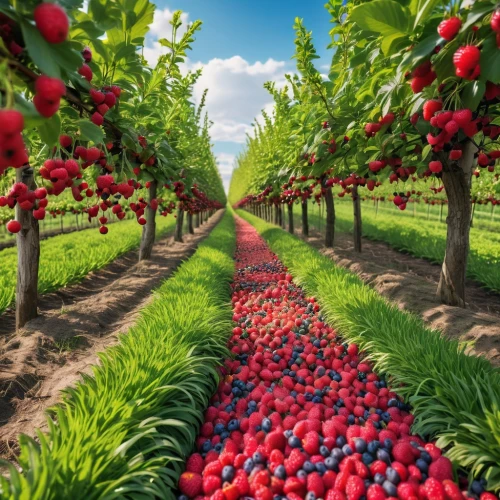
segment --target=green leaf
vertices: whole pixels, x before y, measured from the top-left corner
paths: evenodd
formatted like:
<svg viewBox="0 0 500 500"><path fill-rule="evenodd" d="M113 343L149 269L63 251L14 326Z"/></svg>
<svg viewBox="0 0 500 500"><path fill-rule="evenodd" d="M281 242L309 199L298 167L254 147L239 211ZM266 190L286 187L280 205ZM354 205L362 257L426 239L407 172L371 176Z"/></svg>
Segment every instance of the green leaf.
<svg viewBox="0 0 500 500"><path fill-rule="evenodd" d="M473 81L467 83L461 95L462 101L463 106L472 110L472 111L476 110L480 102L484 95L486 88L485 82L480 81Z"/></svg>
<svg viewBox="0 0 500 500"><path fill-rule="evenodd" d="M51 148L57 144L61 133L61 119L59 113L57 113L50 118L44 121L38 128L38 132L42 140L45 144Z"/></svg>
<svg viewBox="0 0 500 500"><path fill-rule="evenodd" d="M408 33L408 12L398 2L391 0L376 0L356 6L351 13L351 19L354 21L363 29L381 34L383 36L390 36L396 34L403 36Z"/></svg>
<svg viewBox="0 0 500 500"><path fill-rule="evenodd" d="M481 72L481 78L484 80L488 80L496 84L500 83L500 49L497 47L495 33L493 33L486 39L481 52L480 62Z"/></svg>
<svg viewBox="0 0 500 500"><path fill-rule="evenodd" d="M76 124L79 126L82 140L89 141L96 143L102 143L104 138L104 134L102 129L91 122L87 120L79 120Z"/></svg>
<svg viewBox="0 0 500 500"><path fill-rule="evenodd" d="M45 40L37 29L27 21L20 22L26 49L33 62L39 69L43 73L54 78L60 78L61 74L59 66L57 65L51 45Z"/></svg>
<svg viewBox="0 0 500 500"><path fill-rule="evenodd" d="M426 20L437 5L441 3L441 0L417 0L417 11L414 22L414 29L420 23L424 20Z"/></svg>
<svg viewBox="0 0 500 500"><path fill-rule="evenodd" d="M381 43L381 47L382 51L386 56L391 54L391 53L395 51L390 49L396 46L398 41L401 42L403 38L407 38L403 34L399 33L394 33L394 34L386 36L384 36L382 41Z"/></svg>
<svg viewBox="0 0 500 500"><path fill-rule="evenodd" d="M423 148L422 153L422 161L424 161L429 155L431 153L432 147L430 144L428 144Z"/></svg>
<svg viewBox="0 0 500 500"><path fill-rule="evenodd" d="M429 58L438 44L441 38L437 32L434 34L429 36L416 45L405 57L402 63L403 66L408 66L412 68L416 66L420 63Z"/></svg>

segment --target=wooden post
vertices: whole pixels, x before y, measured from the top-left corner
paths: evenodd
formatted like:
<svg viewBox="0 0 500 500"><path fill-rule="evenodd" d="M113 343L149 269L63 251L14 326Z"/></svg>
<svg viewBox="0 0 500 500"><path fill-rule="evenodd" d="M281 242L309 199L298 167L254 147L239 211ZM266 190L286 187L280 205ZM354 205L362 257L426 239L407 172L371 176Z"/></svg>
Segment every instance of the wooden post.
<svg viewBox="0 0 500 500"><path fill-rule="evenodd" d="M334 240L335 226L335 210L332 190L331 187L328 187L325 192L326 218L325 246L329 248L333 247Z"/></svg>
<svg viewBox="0 0 500 500"><path fill-rule="evenodd" d="M440 206L440 221L442 224L443 220L443 203L441 203Z"/></svg>
<svg viewBox="0 0 500 500"><path fill-rule="evenodd" d="M16 235L18 257L16 299L16 329L20 329L29 321L37 317L38 295L38 276L40 253L40 248L39 227L38 222L33 216L32 211L28 211L22 210L17 204L16 209L16 219L21 224L22 230ZM27 185L29 190L36 189L33 170L29 165L16 170L16 178L17 182L22 182Z"/></svg>
<svg viewBox="0 0 500 500"><path fill-rule="evenodd" d="M301 204L302 214L302 232L303 236L308 237L309 235L308 213L308 200L306 199L302 200Z"/></svg>
<svg viewBox="0 0 500 500"><path fill-rule="evenodd" d="M174 241L179 242L183 242L182 233L183 228L184 212L179 204L177 215L176 227L174 235Z"/></svg>
<svg viewBox="0 0 500 500"><path fill-rule="evenodd" d="M157 193L157 181L151 181L149 189L149 203L146 209L146 223L143 227L139 255L139 261L148 260L151 258L153 246L154 246L156 231L156 215L157 209L154 209L150 206L151 200L156 199Z"/></svg>
<svg viewBox="0 0 500 500"><path fill-rule="evenodd" d="M360 199L358 191L358 186L354 185L352 189L353 210L354 220L354 229L353 233L354 237L354 249L357 253L362 251L362 227L361 210L361 206Z"/></svg>

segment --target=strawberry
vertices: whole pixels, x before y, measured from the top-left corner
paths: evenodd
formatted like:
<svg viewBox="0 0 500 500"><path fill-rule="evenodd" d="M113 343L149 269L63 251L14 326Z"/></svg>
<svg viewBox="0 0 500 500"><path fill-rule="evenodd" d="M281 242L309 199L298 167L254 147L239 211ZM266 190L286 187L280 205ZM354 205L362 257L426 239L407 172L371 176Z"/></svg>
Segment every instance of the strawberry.
<svg viewBox="0 0 500 500"><path fill-rule="evenodd" d="M220 477L213 475L205 475L203 479L202 486L203 484L203 492L207 495L212 495L215 491L221 487L222 483L222 481Z"/></svg>
<svg viewBox="0 0 500 500"><path fill-rule="evenodd" d="M423 108L423 116L424 120L429 121L435 114L437 112L441 110L443 105L441 101L437 100L429 100L424 103Z"/></svg>
<svg viewBox="0 0 500 500"><path fill-rule="evenodd" d="M423 488L428 500L446 500L445 493L444 489L441 483L437 479L429 477L425 482Z"/></svg>
<svg viewBox="0 0 500 500"><path fill-rule="evenodd" d="M480 58L480 51L478 47L470 45L460 47L454 54L453 60L456 70L456 75L462 78L470 78L479 62Z"/></svg>
<svg viewBox="0 0 500 500"><path fill-rule="evenodd" d="M453 468L451 463L449 459L442 456L430 464L429 469L429 476L438 480L442 482L446 479L452 480L453 476Z"/></svg>
<svg viewBox="0 0 500 500"><path fill-rule="evenodd" d="M203 486L203 479L199 473L188 472L184 472L180 477L179 482L179 488L181 492L190 498L194 498L202 492Z"/></svg>
<svg viewBox="0 0 500 500"><path fill-rule="evenodd" d="M451 41L458 33L461 27L462 23L460 19L456 17L451 17L451 18L444 20L439 24L438 28L438 32L441 37L447 41Z"/></svg>
<svg viewBox="0 0 500 500"><path fill-rule="evenodd" d="M203 472L204 466L204 460L202 456L198 453L193 453L188 459L186 463L186 471L190 472L194 472L200 474Z"/></svg>
<svg viewBox="0 0 500 500"><path fill-rule="evenodd" d="M446 479L442 482L446 497L446 500L462 500L465 498L464 497L458 486L452 481L448 479Z"/></svg>
<svg viewBox="0 0 500 500"><path fill-rule="evenodd" d="M56 4L47 2L37 6L34 11L34 18L36 26L45 40L46 40L50 43L57 44L64 42L68 36L69 28L69 20L63 8Z"/></svg>

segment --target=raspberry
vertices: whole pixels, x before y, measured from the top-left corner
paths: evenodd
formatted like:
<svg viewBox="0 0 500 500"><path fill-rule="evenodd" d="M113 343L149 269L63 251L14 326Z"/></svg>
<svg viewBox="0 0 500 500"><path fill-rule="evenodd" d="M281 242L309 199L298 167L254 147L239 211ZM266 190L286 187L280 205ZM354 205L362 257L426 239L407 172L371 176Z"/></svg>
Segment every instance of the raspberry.
<svg viewBox="0 0 500 500"><path fill-rule="evenodd" d="M116 104L116 97L114 93L113 92L109 92L105 94L105 98L104 103L111 108Z"/></svg>
<svg viewBox="0 0 500 500"><path fill-rule="evenodd" d="M91 120L95 125L100 126L104 123L104 119L102 115L98 112L94 112L91 118Z"/></svg>
<svg viewBox="0 0 500 500"><path fill-rule="evenodd" d="M232 483L234 485L237 487L239 492L242 497L246 496L249 492L250 487L249 486L248 478L243 470L238 470Z"/></svg>
<svg viewBox="0 0 500 500"><path fill-rule="evenodd" d="M348 478L346 486L346 492L349 500L357 500L362 497L365 493L365 485L363 479L357 476L352 475Z"/></svg>
<svg viewBox="0 0 500 500"><path fill-rule="evenodd" d="M439 24L438 28L438 32L441 37L450 42L458 33L461 27L462 23L460 19L456 17L451 17L451 18L443 21Z"/></svg>
<svg viewBox="0 0 500 500"><path fill-rule="evenodd" d="M379 123L369 123L365 125L365 132L367 137L372 137L380 130L382 125Z"/></svg>
<svg viewBox="0 0 500 500"><path fill-rule="evenodd" d="M346 498L345 494L337 490L331 489L327 492L325 499L326 500L346 500ZM386 496L382 497L385 498L385 497Z"/></svg>
<svg viewBox="0 0 500 500"><path fill-rule="evenodd" d="M461 127L459 128L463 128L469 125L472 120L472 111L469 109L461 109L463 110L458 110L453 113L453 120Z"/></svg>
<svg viewBox="0 0 500 500"><path fill-rule="evenodd" d="M83 158L91 162L98 160L100 157L100 151L97 147L93 147L86 150L86 156Z"/></svg>
<svg viewBox="0 0 500 500"><path fill-rule="evenodd" d="M35 8L34 13L34 18L36 26L45 40L46 40L50 43L57 44L64 42L68 36L69 28L69 20L63 8L56 4L52 3L42 3Z"/></svg>
<svg viewBox="0 0 500 500"><path fill-rule="evenodd" d="M500 10L498 10L494 12L492 16L490 25L491 25L492 30L498 33L500 33Z"/></svg>
<svg viewBox="0 0 500 500"><path fill-rule="evenodd" d="M319 451L319 436L317 432L311 431L306 434L302 442L303 447L305 451L311 455L316 455Z"/></svg>
<svg viewBox="0 0 500 500"><path fill-rule="evenodd" d="M472 79L473 73L476 69L479 63L480 57L480 51L478 47L470 45L459 47L455 53L453 57L453 62L455 66L456 70L456 75L462 78Z"/></svg>
<svg viewBox="0 0 500 500"><path fill-rule="evenodd" d="M62 148L68 149L72 144L72 139L70 136L66 135L61 135L59 138L59 142Z"/></svg>
<svg viewBox="0 0 500 500"><path fill-rule="evenodd" d="M392 453L395 459L405 465L409 465L415 463L415 458L413 452L413 448L410 443L406 442L398 442L394 447ZM429 167L434 174L442 170L442 166L441 162L430 162ZM432 165L434 164L440 164L438 165ZM438 166L440 167L438 171Z"/></svg>
<svg viewBox="0 0 500 500"><path fill-rule="evenodd" d="M322 498L325 490L322 478L318 472L313 472L307 476L307 490L314 492L316 498Z"/></svg>
<svg viewBox="0 0 500 500"><path fill-rule="evenodd" d="M206 475L203 479L202 486L203 484L203 492L207 495L212 495L215 491L221 487L222 483L222 481L220 477L213 475Z"/></svg>
<svg viewBox="0 0 500 500"><path fill-rule="evenodd" d="M387 495L386 495L384 490L381 485L377 484L371 484L368 489L367 492L367 500L383 500L387 498Z"/></svg>
<svg viewBox="0 0 500 500"><path fill-rule="evenodd" d="M442 482L446 479L453 479L453 470L452 465L449 459L442 456L430 464L429 469L429 476L438 480Z"/></svg>
<svg viewBox="0 0 500 500"><path fill-rule="evenodd" d="M429 100L424 103L423 108L423 116L424 120L429 121L435 114L437 112L441 110L443 105L441 101L437 100Z"/></svg>
<svg viewBox="0 0 500 500"><path fill-rule="evenodd" d="M0 110L0 123L2 123L2 128L0 132L0 136L7 137L11 136L18 133L21 133L24 127L24 120L23 116L19 111L8 109L4 110Z"/></svg>
<svg viewBox="0 0 500 500"><path fill-rule="evenodd" d="M463 500L464 498L460 489L454 482L446 478L443 482L443 486L447 500Z"/></svg>
<svg viewBox="0 0 500 500"><path fill-rule="evenodd" d="M33 211L33 217L37 220L41 220L45 219L46 213L45 208L42 207L34 210Z"/></svg>
<svg viewBox="0 0 500 500"><path fill-rule="evenodd" d="M88 81L90 82L92 80L93 76L92 69L86 63L82 63L84 64L78 69L78 73L82 76Z"/></svg>
<svg viewBox="0 0 500 500"><path fill-rule="evenodd" d="M446 499L444 490L443 486L439 481L434 478L428 478L424 484L423 488L428 499L431 500L444 500Z"/></svg>
<svg viewBox="0 0 500 500"><path fill-rule="evenodd" d="M203 479L199 473L188 472L184 472L180 477L179 482L179 488L182 493L190 498L193 498L200 494L201 494L203 486Z"/></svg>
<svg viewBox="0 0 500 500"><path fill-rule="evenodd" d="M105 104L101 104L97 106L97 112L102 116L103 116L109 111L109 107Z"/></svg>
<svg viewBox="0 0 500 500"><path fill-rule="evenodd" d="M266 437L265 442L266 446L270 451L278 449L283 451L287 445L286 439L282 432L277 431L269 433Z"/></svg>
<svg viewBox="0 0 500 500"><path fill-rule="evenodd" d="M91 89L89 93L94 103L94 104L98 105L103 103L105 99L105 94L102 92L98 91L94 89Z"/></svg>
<svg viewBox="0 0 500 500"><path fill-rule="evenodd" d="M11 220L6 224L7 231L13 234L20 232L21 228L21 224L17 221L15 220Z"/></svg>
<svg viewBox="0 0 500 500"><path fill-rule="evenodd" d="M36 94L33 100L35 106L38 112L44 117L48 118L54 115L59 109L61 97L66 93L66 88L63 82L59 79L50 77L43 75L36 80L35 86Z"/></svg>

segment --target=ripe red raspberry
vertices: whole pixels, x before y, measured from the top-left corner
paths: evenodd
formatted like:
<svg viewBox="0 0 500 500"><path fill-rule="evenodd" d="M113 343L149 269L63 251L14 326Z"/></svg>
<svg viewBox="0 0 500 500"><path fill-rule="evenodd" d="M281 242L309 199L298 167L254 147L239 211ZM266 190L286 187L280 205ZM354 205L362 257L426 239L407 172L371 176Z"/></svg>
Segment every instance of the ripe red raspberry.
<svg viewBox="0 0 500 500"><path fill-rule="evenodd" d="M116 103L116 99L117 99L114 93L113 92L109 92L105 94L105 96L104 103L110 108L112 108Z"/></svg>
<svg viewBox="0 0 500 500"><path fill-rule="evenodd" d="M54 115L59 109L61 97L66 93L66 88L62 80L42 75L36 80L35 85L36 93L33 102L38 112L43 116L48 118Z"/></svg>
<svg viewBox="0 0 500 500"><path fill-rule="evenodd" d="M90 96L95 104L98 105L103 103L105 99L105 94L102 92L98 91L92 88L89 92Z"/></svg>
<svg viewBox="0 0 500 500"><path fill-rule="evenodd" d="M24 127L24 119L22 114L18 111L10 109L0 110L0 122L2 125L0 132L0 136L7 137L11 136L15 134L21 133Z"/></svg>
<svg viewBox="0 0 500 500"><path fill-rule="evenodd" d="M472 111L469 109L461 109L463 110L458 110L453 113L453 120L461 127L459 128L464 128L469 125L472 120Z"/></svg>
<svg viewBox="0 0 500 500"><path fill-rule="evenodd" d="M456 75L462 78L471 78L472 75L479 63L480 57L480 51L478 47L471 45L467 45L459 48L455 53L453 57L453 62L455 66L456 70Z"/></svg>
<svg viewBox="0 0 500 500"><path fill-rule="evenodd" d="M85 62L87 63L91 62L92 58L92 52L90 48L89 47L85 47L82 51L82 55L84 59Z"/></svg>
<svg viewBox="0 0 500 500"><path fill-rule="evenodd" d="M432 477L442 482L446 479L453 479L453 468L451 463L449 459L442 456L430 464L429 469L429 477Z"/></svg>
<svg viewBox="0 0 500 500"><path fill-rule="evenodd" d="M45 208L41 207L40 208L33 210L33 217L37 220L44 220L46 215L46 213Z"/></svg>
<svg viewBox="0 0 500 500"><path fill-rule="evenodd" d="M461 27L462 23L460 19L456 17L451 17L451 18L443 21L439 24L438 28L438 32L441 37L450 42L458 33Z"/></svg>
<svg viewBox="0 0 500 500"><path fill-rule="evenodd" d="M101 104L97 106L97 112L102 116L103 116L109 111L109 107L105 104Z"/></svg>
<svg viewBox="0 0 500 500"><path fill-rule="evenodd" d="M319 451L319 434L314 431L309 431L305 436L302 442L303 447L305 451L311 455L316 455Z"/></svg>
<svg viewBox="0 0 500 500"><path fill-rule="evenodd" d="M21 224L17 221L15 220L11 220L6 224L7 231L13 234L20 232L21 228Z"/></svg>
<svg viewBox="0 0 500 500"><path fill-rule="evenodd" d="M64 42L68 36L69 28L69 20L63 8L54 3L42 3L35 8L34 13L34 18L36 26L45 40L46 40L50 43L57 44Z"/></svg>
<svg viewBox="0 0 500 500"><path fill-rule="evenodd" d="M72 144L72 139L70 136L66 135L61 135L59 138L59 142L61 146L62 147L66 149L70 147Z"/></svg>
<svg viewBox="0 0 500 500"><path fill-rule="evenodd" d="M423 116L424 120L429 121L435 114L437 112L441 110L443 105L441 101L437 100L429 100L424 103L423 108Z"/></svg>
<svg viewBox="0 0 500 500"><path fill-rule="evenodd" d="M435 500L445 500L445 494L443 486L439 481L434 478L428 478L424 484L423 489L427 497L427 498Z"/></svg>
<svg viewBox="0 0 500 500"><path fill-rule="evenodd" d="M492 17L490 25L491 25L492 30L498 33L500 33L500 10L496 10L493 14Z"/></svg>
<svg viewBox="0 0 500 500"><path fill-rule="evenodd" d="M429 169L432 173L436 174L441 172L443 168L442 163L439 161L431 161L429 164ZM402 460L397 459L400 461Z"/></svg>
<svg viewBox="0 0 500 500"><path fill-rule="evenodd" d="M222 481L220 477L213 475L206 475L203 479L203 491L205 494L209 496L213 494L216 490L220 488L222 484Z"/></svg>
<svg viewBox="0 0 500 500"><path fill-rule="evenodd" d="M450 160L456 161L462 157L462 151L460 150L451 150L449 156Z"/></svg>
<svg viewBox="0 0 500 500"><path fill-rule="evenodd" d="M382 486L378 484L371 484L368 489L367 492L367 500L385 500L387 497L384 490Z"/></svg>
<svg viewBox="0 0 500 500"><path fill-rule="evenodd" d="M86 63L82 63L84 64L78 69L78 73L82 76L88 81L90 82L92 80L93 76L92 69Z"/></svg>
<svg viewBox="0 0 500 500"><path fill-rule="evenodd" d="M91 120L95 125L100 126L104 123L104 119L102 115L98 112L96 112L91 116Z"/></svg>
<svg viewBox="0 0 500 500"><path fill-rule="evenodd" d="M322 478L318 472L313 472L307 476L307 490L314 492L316 498L322 498L325 490Z"/></svg>

